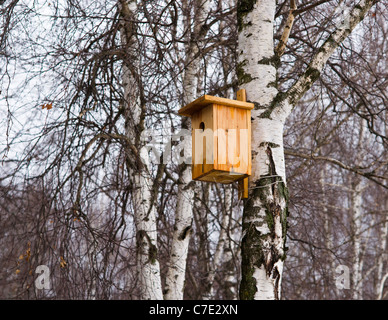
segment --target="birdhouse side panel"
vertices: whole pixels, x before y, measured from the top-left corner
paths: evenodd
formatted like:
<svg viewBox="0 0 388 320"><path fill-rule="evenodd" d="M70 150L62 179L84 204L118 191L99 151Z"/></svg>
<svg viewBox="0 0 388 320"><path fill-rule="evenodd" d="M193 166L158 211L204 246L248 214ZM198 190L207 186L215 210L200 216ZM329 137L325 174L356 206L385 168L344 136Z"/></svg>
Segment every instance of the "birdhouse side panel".
<svg viewBox="0 0 388 320"><path fill-rule="evenodd" d="M241 111L238 115L238 119L237 124L239 135L239 149L240 171L238 172L242 172L251 175L251 116L251 110L244 110L238 109Z"/></svg>
<svg viewBox="0 0 388 320"><path fill-rule="evenodd" d="M201 176L208 173L214 169L214 159L216 147L214 132L214 123L215 119L214 114L214 105L210 105L193 114L191 119L192 125L192 174L192 179L197 179Z"/></svg>

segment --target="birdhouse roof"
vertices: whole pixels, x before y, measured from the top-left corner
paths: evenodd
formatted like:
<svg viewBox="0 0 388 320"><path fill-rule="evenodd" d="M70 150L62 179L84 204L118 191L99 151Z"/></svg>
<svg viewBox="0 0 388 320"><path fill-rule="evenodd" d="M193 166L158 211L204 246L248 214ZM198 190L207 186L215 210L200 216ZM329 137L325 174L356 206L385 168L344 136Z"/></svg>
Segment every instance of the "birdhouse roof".
<svg viewBox="0 0 388 320"><path fill-rule="evenodd" d="M193 113L197 112L202 109L208 105L212 104L216 104L248 110L252 110L255 104L246 102L235 100L207 95L204 95L178 110L178 114L182 116L188 116L190 117Z"/></svg>

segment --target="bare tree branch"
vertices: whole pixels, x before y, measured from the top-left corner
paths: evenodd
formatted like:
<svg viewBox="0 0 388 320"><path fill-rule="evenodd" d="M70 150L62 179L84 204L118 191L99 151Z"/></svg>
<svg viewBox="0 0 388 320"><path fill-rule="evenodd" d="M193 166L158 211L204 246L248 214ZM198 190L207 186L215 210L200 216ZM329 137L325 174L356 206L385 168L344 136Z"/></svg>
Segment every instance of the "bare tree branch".
<svg viewBox="0 0 388 320"><path fill-rule="evenodd" d="M335 31L330 34L330 35L320 48L316 50L316 52L305 71L287 92L287 100L294 107L301 98L312 86L319 77L327 61L335 51L354 29L364 18L367 13L377 2L373 0L363 0L357 5L356 5L346 18L346 22L338 26Z"/></svg>
<svg viewBox="0 0 388 320"><path fill-rule="evenodd" d="M290 9L289 13L283 33L277 46L275 49L275 54L280 57L284 53L291 31L295 19L295 15L294 13L297 8L296 1L294 0L290 0Z"/></svg>
<svg viewBox="0 0 388 320"><path fill-rule="evenodd" d="M338 160L330 157L322 156L310 155L297 152L287 149L285 149L285 154L287 155L294 156L306 159L316 160L320 160L329 162L349 171L353 172L359 175L369 179L379 185L387 189L388 189L388 185L385 184L375 179L380 179L388 181L388 176L386 176L376 175L373 171L371 172L363 172L358 169L360 168L349 166Z"/></svg>

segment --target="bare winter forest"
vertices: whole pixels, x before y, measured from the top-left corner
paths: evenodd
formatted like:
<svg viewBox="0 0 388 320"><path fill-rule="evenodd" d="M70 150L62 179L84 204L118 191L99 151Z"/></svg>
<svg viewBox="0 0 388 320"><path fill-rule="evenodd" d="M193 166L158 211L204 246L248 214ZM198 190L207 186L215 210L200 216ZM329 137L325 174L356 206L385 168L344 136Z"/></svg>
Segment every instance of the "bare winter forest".
<svg viewBox="0 0 388 320"><path fill-rule="evenodd" d="M0 299L72 299L181 300L280 299L285 300L388 299L388 5L387 0L98 0L0 0ZM246 89L247 102L252 102L252 172L247 200L238 198L237 183L224 184L192 180L190 162L183 161L191 156L190 118L178 116L178 110L200 96L207 95L235 99L238 89Z"/></svg>

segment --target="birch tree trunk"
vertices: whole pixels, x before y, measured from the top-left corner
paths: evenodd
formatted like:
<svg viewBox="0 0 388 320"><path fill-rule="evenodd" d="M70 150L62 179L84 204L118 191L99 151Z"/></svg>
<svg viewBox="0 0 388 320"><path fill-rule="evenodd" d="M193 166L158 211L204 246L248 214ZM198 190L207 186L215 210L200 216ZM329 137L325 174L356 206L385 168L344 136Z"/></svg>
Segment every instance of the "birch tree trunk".
<svg viewBox="0 0 388 320"><path fill-rule="evenodd" d="M242 260L242 276L240 290L240 299L280 299L283 264L286 250L285 244L287 227L288 203L288 191L286 183L283 142L283 129L285 121L292 109L318 78L326 62L335 50L363 18L366 13L373 5L375 1L360 1L349 14L348 24L338 27L315 53L305 71L287 92L279 92L277 86L277 73L279 66L279 56L284 51L283 43L275 54L273 35L276 0L239 0L237 9L239 34L237 75L240 87L246 89L247 100L254 103L256 107L252 111L252 175L249 180L249 196L244 205L241 248ZM282 40L286 44L289 32L285 30ZM293 20L291 18L286 27L291 28ZM291 7L295 7L295 2L291 1Z"/></svg>
<svg viewBox="0 0 388 320"><path fill-rule="evenodd" d="M353 293L353 300L358 300L362 299L362 286L363 288L362 280L363 262L362 255L363 257L362 242L362 213L363 191L367 186L361 177L356 176L353 180L350 198L351 221L353 244L353 267L352 271ZM366 121L363 118L359 123L359 139L356 150L360 150L355 159L355 163L362 163L362 158L366 155L361 152L362 145L365 143L365 130L367 127ZM366 140L366 144L371 141Z"/></svg>
<svg viewBox="0 0 388 320"><path fill-rule="evenodd" d="M191 182L192 178L191 166L182 162L180 170L177 204L175 215L174 231L168 270L164 294L165 300L179 300L183 299L188 249L192 227L193 215L194 182ZM199 42L204 35L200 32L208 13L209 0L198 0L195 2L196 8L196 14L194 18L194 28L193 33L188 32L189 35L192 34L192 38L188 39L189 44L186 48L186 67L183 82L183 105L187 104L196 99L198 84L199 60L197 55L201 46ZM184 1L184 8L187 13L185 24L185 30L190 30L189 8L187 6L187 1ZM191 139L184 139L182 146L185 153L191 151ZM190 129L190 119L186 117L182 119L182 129Z"/></svg>
<svg viewBox="0 0 388 320"><path fill-rule="evenodd" d="M362 299L362 265L363 265L361 257L362 253L361 240L361 224L362 212L361 208L362 202L362 196L363 186L361 181L356 181L353 186L353 190L351 192L351 199L350 199L352 219L353 248L353 264L352 268L353 296L353 300L357 300Z"/></svg>
<svg viewBox="0 0 388 320"><path fill-rule="evenodd" d="M269 110L278 92L276 86L276 68L270 63L274 58L273 27L276 1L240 1L238 7L239 47L239 58L237 70L238 79L241 86L247 90L247 100L255 103L255 108L252 112L252 173L249 184L249 197L244 206L242 240L242 278L240 288L240 299L280 299L280 284L283 267L287 209L287 189L285 183L285 173L283 143L283 128L285 119L277 114L272 116L264 111Z"/></svg>
<svg viewBox="0 0 388 320"><path fill-rule="evenodd" d="M381 231L379 241L381 248L381 253L377 260L377 279L375 287L376 298L379 300L382 299L384 292L384 288L385 282L388 277L388 273L384 275L383 272L386 264L387 258L387 254L388 250L387 249L388 227L388 219L385 217L385 221L381 227ZM386 199L384 208L386 212L388 212L388 199ZM387 217L388 214L386 213Z"/></svg>
<svg viewBox="0 0 388 320"><path fill-rule="evenodd" d="M388 276L388 274L384 275L384 268L386 264L388 253L388 241L387 243L388 237L388 198L386 198L383 207L383 222L380 228L379 241L381 249L381 252L377 260L377 278L375 288L375 292L377 299L381 299L383 296L383 290L386 279L385 277ZM387 137L388 135L388 125L386 122L385 127L385 131ZM388 117L388 112L386 112L386 116Z"/></svg>
<svg viewBox="0 0 388 320"><path fill-rule="evenodd" d="M209 262L209 270L208 275L206 281L207 285L207 289L202 295L202 300L211 300L214 296L214 280L216 275L216 271L222 260L222 257L226 248L228 238L228 231L230 220L232 201L232 193L231 186L225 186L224 203L224 207L222 219L220 226L220 231L218 240L214 255L213 261Z"/></svg>
<svg viewBox="0 0 388 320"><path fill-rule="evenodd" d="M324 222L323 229L324 227L325 242L325 247L328 251L327 256L331 271L336 269L335 261L335 257L333 257L333 230L332 221L333 217L329 217L330 213L328 209L328 201L326 193L326 187L325 176L328 171L327 165L325 164L320 172L319 182L322 194L321 200L322 204L322 211L321 215ZM328 296L326 298L330 299L330 291L328 287L332 285L332 281L327 281L330 283L325 283L325 292L328 292ZM336 286L335 291L337 296L339 295L339 291Z"/></svg>
<svg viewBox="0 0 388 320"><path fill-rule="evenodd" d="M144 130L145 105L142 98L141 83L138 62L136 58L136 32L135 16L137 9L136 0L129 1L125 0L121 0L120 3L123 23L121 29L121 42L126 51L123 67L122 83L124 91L123 108L123 112L125 120L125 132L128 143L126 153L128 164L128 168L131 184L133 188L132 193L136 232L137 262L137 270L139 279L140 295L140 299L145 300L159 300L163 298L158 257L157 238L156 212L151 191L153 184L149 169L150 163L146 149L142 148L140 136Z"/></svg>

